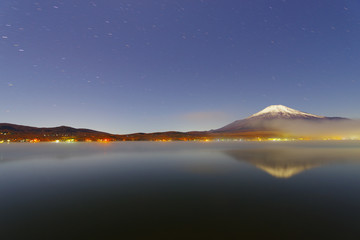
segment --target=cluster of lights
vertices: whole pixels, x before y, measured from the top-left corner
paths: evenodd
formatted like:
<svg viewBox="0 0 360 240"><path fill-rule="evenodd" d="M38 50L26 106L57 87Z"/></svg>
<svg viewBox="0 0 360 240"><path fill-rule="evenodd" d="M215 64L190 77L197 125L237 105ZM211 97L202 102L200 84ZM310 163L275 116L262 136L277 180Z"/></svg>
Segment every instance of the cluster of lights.
<svg viewBox="0 0 360 240"><path fill-rule="evenodd" d="M53 141L55 143L65 142L68 143L73 143L77 141L75 139L71 139L61 140L58 139Z"/></svg>
<svg viewBox="0 0 360 240"><path fill-rule="evenodd" d="M112 140L106 138L104 139L97 139L97 142L102 143L108 143Z"/></svg>
<svg viewBox="0 0 360 240"><path fill-rule="evenodd" d="M280 142L295 141L309 141L313 140L318 141L320 140L325 141L336 141L345 140L343 141L355 140L360 141L360 136L343 137L339 136L330 136L328 137L299 137L295 138L283 137L271 137L265 138L267 137L243 138L244 139L238 138L203 138L197 139L185 138L175 139L175 140L180 141L188 141L205 142L209 142L218 141L216 142L225 141L253 141L257 142L264 141ZM43 140L36 138L32 139L20 139L22 140L14 139L0 140L0 144L2 143L19 142L23 142L38 143L42 141L44 142L48 142L48 140ZM80 141L88 142L109 143L117 140L114 139L106 138L94 139L87 138ZM79 141L75 138L59 139L53 140L50 142L59 143L74 143ZM174 139L169 139L166 138L162 139L153 139L149 141L164 142L172 142ZM123 139L123 141L128 141L124 139ZM132 141L136 141L134 138Z"/></svg>

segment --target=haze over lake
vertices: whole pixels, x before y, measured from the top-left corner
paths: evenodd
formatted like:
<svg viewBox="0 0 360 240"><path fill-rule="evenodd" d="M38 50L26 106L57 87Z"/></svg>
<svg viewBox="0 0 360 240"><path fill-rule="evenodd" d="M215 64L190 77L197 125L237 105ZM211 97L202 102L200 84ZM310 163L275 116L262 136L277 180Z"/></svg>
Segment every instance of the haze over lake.
<svg viewBox="0 0 360 240"><path fill-rule="evenodd" d="M305 239L318 238L357 239L360 233L360 142L356 141L324 142L183 142L156 143L152 142L121 142L105 144L93 143L58 144L52 143L28 144L0 144L0 235L1 239L156 239L223 239L230 236L248 239Z"/></svg>

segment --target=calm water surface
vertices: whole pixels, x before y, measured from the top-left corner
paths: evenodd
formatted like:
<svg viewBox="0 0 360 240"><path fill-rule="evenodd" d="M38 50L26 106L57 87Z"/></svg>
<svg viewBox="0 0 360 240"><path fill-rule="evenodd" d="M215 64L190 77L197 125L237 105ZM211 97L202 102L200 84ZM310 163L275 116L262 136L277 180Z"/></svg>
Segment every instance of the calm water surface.
<svg viewBox="0 0 360 240"><path fill-rule="evenodd" d="M189 143L185 142L168 143L134 142L105 144L89 143L63 144L44 143L40 144L0 144L0 239L212 239L267 239L271 238L280 239L360 239L360 141L345 142L254 143L234 142Z"/></svg>

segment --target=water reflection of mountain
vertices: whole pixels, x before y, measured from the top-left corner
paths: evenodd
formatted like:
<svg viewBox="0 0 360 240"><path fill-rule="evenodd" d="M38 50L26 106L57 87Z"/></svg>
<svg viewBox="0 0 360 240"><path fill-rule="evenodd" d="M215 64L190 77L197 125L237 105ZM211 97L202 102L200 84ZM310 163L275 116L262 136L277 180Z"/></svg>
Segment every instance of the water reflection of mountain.
<svg viewBox="0 0 360 240"><path fill-rule="evenodd" d="M333 148L273 148L271 149L259 149L233 150L225 151L226 154L237 160L249 163L273 176L277 178L289 178L299 173L309 169L329 164L360 163L360 148L343 148L339 149Z"/></svg>

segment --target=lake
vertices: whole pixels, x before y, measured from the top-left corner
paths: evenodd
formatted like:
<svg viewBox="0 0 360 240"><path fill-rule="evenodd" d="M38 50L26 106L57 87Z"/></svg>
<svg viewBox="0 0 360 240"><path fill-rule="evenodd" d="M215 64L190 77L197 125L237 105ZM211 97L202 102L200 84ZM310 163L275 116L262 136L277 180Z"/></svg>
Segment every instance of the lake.
<svg viewBox="0 0 360 240"><path fill-rule="evenodd" d="M231 237L237 239L322 239L326 238L345 239L360 239L360 141L324 142L167 142L163 143L147 142L121 142L105 144L93 143L74 143L4 144L0 145L0 239L8 240L17 239L227 239Z"/></svg>

